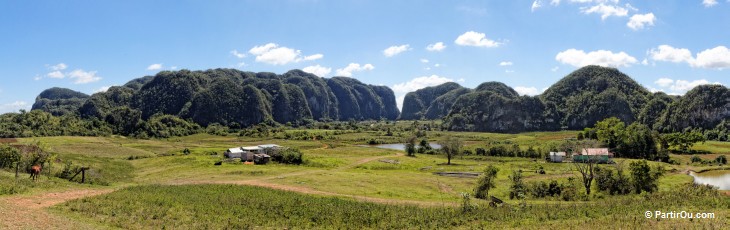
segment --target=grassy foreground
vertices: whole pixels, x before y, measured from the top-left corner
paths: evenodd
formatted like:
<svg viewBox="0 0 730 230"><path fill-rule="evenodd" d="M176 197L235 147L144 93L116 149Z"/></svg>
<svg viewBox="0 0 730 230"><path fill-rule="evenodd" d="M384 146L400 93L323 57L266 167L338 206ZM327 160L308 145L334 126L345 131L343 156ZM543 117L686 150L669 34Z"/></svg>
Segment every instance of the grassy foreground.
<svg viewBox="0 0 730 230"><path fill-rule="evenodd" d="M88 218L115 227L130 229L232 229L273 228L384 229L420 229L529 228L563 227L590 228L680 228L727 229L730 200L717 195L704 194L696 188L685 188L672 193L662 192L641 197L618 197L596 202L555 204L509 205L500 207L474 206L472 211L463 212L462 207L433 207L427 208L403 205L391 205L361 202L343 198L316 196L249 186L223 185L147 185L126 188L110 194L68 202L54 208L61 211L71 212L79 218ZM644 211L657 211L715 212L716 217L712 219L656 219L644 217ZM685 197L695 197L691 201Z"/></svg>

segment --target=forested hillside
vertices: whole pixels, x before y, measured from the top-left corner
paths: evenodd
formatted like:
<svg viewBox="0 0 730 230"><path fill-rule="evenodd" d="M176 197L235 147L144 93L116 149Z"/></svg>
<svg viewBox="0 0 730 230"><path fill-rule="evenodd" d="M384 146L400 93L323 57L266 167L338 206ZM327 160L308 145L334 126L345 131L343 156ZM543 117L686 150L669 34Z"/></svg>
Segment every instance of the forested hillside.
<svg viewBox="0 0 730 230"><path fill-rule="evenodd" d="M581 130L607 118L616 117L628 124L636 121L659 132L676 132L691 128L714 129L721 133L730 122L730 91L722 85L704 85L696 87L683 96L670 96L660 92L651 93L628 76L616 69L597 66L586 66L571 73L537 96L520 96L515 90L500 82L484 82L474 89L469 89L452 82L425 88L406 94L401 114L397 109L393 92L389 87L364 84L356 79L344 77L323 78L298 70L293 70L283 74L245 72L233 69L218 69L203 71L164 71L155 75L132 80L123 86L111 87L108 91L90 96L67 89L54 88L41 92L32 110L41 110L56 116L79 117L85 126L106 123L112 133L128 135L143 133L154 136L165 135L153 131L151 121L172 121L164 127L199 125L205 127L215 124L236 129L248 127L262 123L274 123L300 125L315 121L444 119L443 128L459 131L507 132L512 133L530 131ZM5 124L20 133L24 130L15 124ZM41 133L60 133L49 129ZM187 131L167 131L177 133Z"/></svg>
<svg viewBox="0 0 730 230"><path fill-rule="evenodd" d="M66 89L55 88L44 91L38 98L33 109L49 112L57 116L68 114L76 114L85 119L94 119L109 122L116 126L133 126L141 120L148 120L157 114L172 115L205 126L216 124L232 127L247 127L269 120L281 123L303 124L315 120L374 120L385 119L394 120L399 116L393 92L389 87L364 84L353 78L337 77L326 79L298 70L293 70L281 75L263 72L259 73L247 72L231 69L216 69L204 71L163 71L154 76L149 76L133 80L123 86L111 87L108 91L90 96Z"/></svg>

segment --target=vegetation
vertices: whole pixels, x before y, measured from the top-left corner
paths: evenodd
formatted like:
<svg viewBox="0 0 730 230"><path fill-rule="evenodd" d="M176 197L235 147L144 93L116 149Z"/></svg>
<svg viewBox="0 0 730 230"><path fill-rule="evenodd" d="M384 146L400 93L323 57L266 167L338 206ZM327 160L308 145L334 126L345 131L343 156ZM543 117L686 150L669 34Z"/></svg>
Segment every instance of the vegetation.
<svg viewBox="0 0 730 230"><path fill-rule="evenodd" d="M488 165L490 166L486 167L483 173L479 178L477 182L477 185L474 192L476 198L481 199L487 199L489 194L489 190L496 187L496 181L495 179L499 170L499 169L492 165Z"/></svg>
<svg viewBox="0 0 730 230"><path fill-rule="evenodd" d="M461 139L447 135L442 140L441 139L439 143L441 146L441 150L447 157L447 164L450 165L451 163L451 159L461 153L461 150L463 146L463 142Z"/></svg>

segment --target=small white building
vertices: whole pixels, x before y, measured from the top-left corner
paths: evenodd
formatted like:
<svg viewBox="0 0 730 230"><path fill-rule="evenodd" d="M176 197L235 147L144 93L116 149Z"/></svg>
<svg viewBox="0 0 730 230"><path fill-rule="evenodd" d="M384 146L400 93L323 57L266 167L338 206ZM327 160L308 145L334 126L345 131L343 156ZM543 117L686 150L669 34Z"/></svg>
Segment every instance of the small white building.
<svg viewBox="0 0 730 230"><path fill-rule="evenodd" d="M552 162L557 162L559 163L563 161L563 160L566 156L567 155L566 152L550 152L549 155L549 160Z"/></svg>
<svg viewBox="0 0 730 230"><path fill-rule="evenodd" d="M243 161L250 161L267 162L270 157L267 153L267 151L273 151L282 149L284 147L274 144L262 144L264 145L252 146L248 146L233 148L228 149L225 153L225 157L230 158L239 158Z"/></svg>
<svg viewBox="0 0 730 230"><path fill-rule="evenodd" d="M229 149L224 153L225 157L230 158L242 158L243 150L239 147L237 148L231 148Z"/></svg>

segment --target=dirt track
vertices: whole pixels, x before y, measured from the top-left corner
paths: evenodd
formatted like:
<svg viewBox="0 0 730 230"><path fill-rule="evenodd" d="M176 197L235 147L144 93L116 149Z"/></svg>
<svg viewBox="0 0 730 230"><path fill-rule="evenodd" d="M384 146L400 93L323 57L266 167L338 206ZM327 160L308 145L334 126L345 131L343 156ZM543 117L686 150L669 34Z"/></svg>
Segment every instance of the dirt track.
<svg viewBox="0 0 730 230"><path fill-rule="evenodd" d="M25 196L13 196L0 198L0 229L96 229L92 226L90 226L50 213L46 208L57 204L76 199L104 194L115 191L111 189L95 190L85 189L87 190L79 190L58 192L54 192Z"/></svg>

